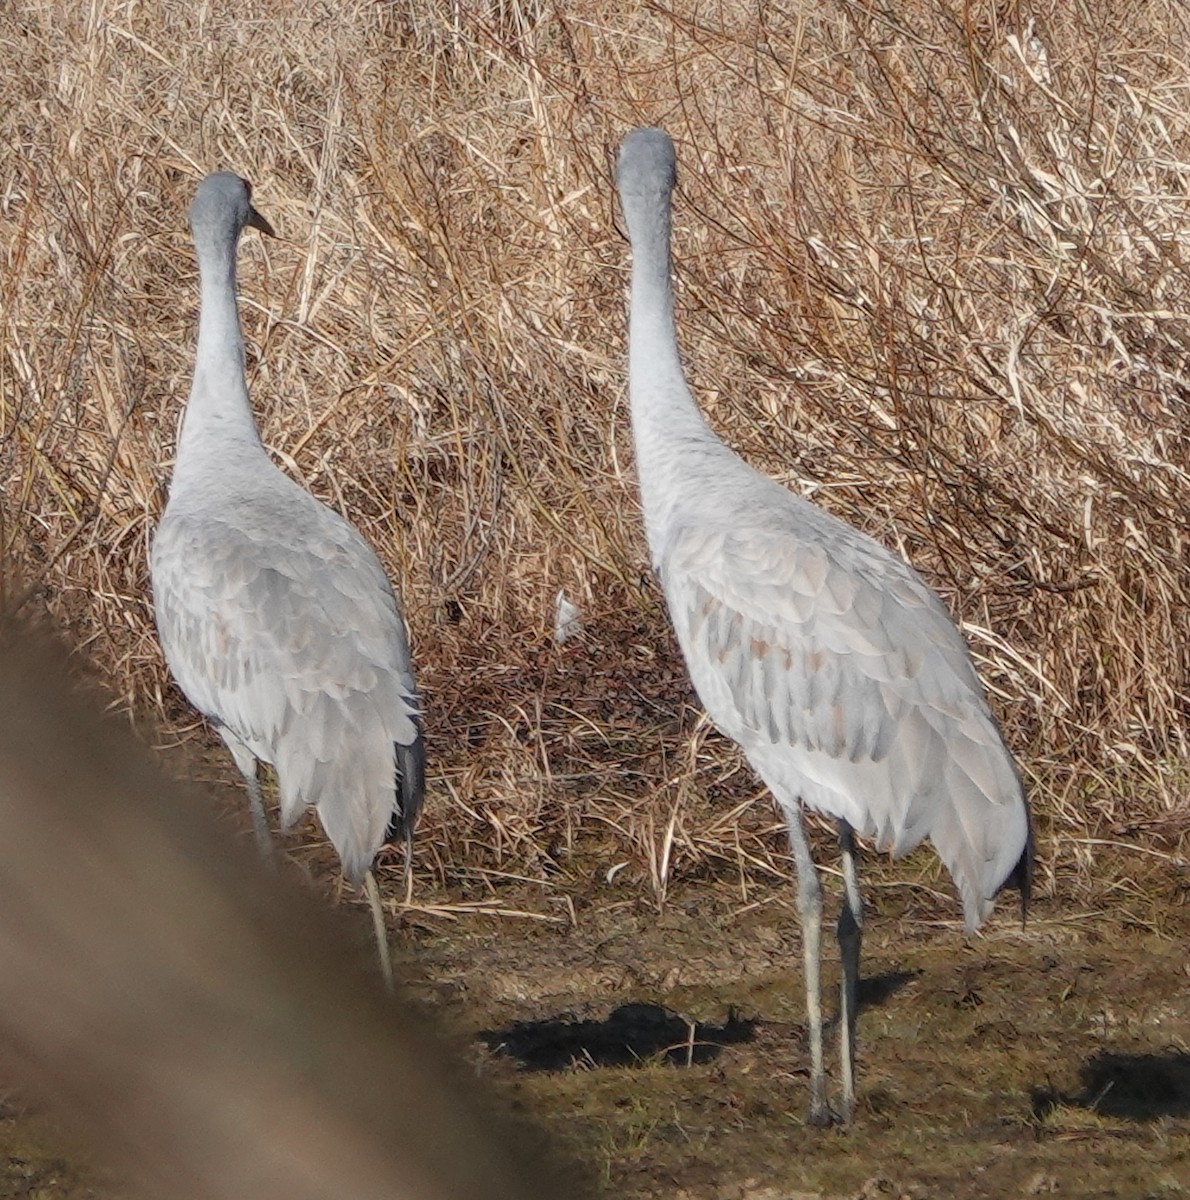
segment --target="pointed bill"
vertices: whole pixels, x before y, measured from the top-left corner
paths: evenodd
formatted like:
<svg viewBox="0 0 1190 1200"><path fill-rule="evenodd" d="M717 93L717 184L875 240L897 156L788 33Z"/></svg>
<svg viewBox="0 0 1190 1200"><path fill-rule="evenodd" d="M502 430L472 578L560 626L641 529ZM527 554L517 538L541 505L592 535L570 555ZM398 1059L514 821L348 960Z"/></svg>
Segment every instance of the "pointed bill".
<svg viewBox="0 0 1190 1200"><path fill-rule="evenodd" d="M254 228L271 237L276 237L275 231L267 219L262 216L254 207L250 205L246 225Z"/></svg>

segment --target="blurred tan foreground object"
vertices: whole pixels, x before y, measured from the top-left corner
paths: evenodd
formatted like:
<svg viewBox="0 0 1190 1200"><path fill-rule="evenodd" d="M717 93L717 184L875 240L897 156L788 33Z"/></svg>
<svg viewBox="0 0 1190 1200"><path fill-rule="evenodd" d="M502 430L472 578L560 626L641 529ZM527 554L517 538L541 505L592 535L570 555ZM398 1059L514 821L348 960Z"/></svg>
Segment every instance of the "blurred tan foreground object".
<svg viewBox="0 0 1190 1200"><path fill-rule="evenodd" d="M96 1149L151 1196L248 1200L457 1200L560 1196L582 1191L572 1176L565 1187L538 1161L520 1129L514 1136L484 1087L447 1062L423 1021L387 997L342 939L342 926L300 890L265 874L253 854L224 838L201 799L165 781L127 731L98 716L67 684L60 655L0 634L0 1069L56 1102Z"/></svg>

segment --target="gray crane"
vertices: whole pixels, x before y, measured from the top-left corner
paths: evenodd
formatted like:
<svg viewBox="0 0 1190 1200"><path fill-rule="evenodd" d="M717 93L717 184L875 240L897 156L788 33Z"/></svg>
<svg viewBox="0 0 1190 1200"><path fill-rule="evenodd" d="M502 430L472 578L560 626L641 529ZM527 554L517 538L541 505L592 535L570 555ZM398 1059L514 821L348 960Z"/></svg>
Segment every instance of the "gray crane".
<svg viewBox="0 0 1190 1200"><path fill-rule="evenodd" d="M371 863L384 841L404 838L407 858L424 790L424 743L406 629L398 600L376 554L354 527L275 467L261 441L248 398L236 288L236 251L246 225L272 235L272 229L251 204L251 185L233 173L216 172L201 180L188 213L202 284L195 372L182 424L167 506L154 536L150 564L156 623L167 664L184 694L222 736L246 782L257 841L266 858L273 848L256 769L259 762L275 767L282 829L290 827L308 806L314 806L351 885L366 887L382 969L391 987L391 969L384 919Z"/></svg>
<svg viewBox="0 0 1190 1200"><path fill-rule="evenodd" d="M1011 881L1028 901L1033 840L1022 783L988 706L961 635L937 596L907 563L858 530L802 499L746 464L707 426L686 384L677 344L671 276L671 198L677 175L673 143L660 129L639 128L620 144L616 177L632 249L629 331L629 390L637 469L649 548L694 687L717 729L738 743L774 797L787 825L797 879L811 1057L811 1124L851 1121L854 1110L854 1041L863 909L856 866L855 834L874 839L878 847L900 856L929 836L958 887L969 930L989 916L996 893ZM837 1115L828 1103L824 1069L820 975L822 892L803 823L803 805L837 821L845 899L837 926L842 966L840 1033L842 1108Z"/></svg>

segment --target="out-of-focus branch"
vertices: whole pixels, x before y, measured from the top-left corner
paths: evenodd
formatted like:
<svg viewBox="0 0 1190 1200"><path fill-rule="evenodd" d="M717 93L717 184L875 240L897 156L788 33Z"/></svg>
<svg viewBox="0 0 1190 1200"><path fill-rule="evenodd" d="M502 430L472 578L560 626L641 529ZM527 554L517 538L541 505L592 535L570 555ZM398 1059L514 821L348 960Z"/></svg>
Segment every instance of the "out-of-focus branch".
<svg viewBox="0 0 1190 1200"><path fill-rule="evenodd" d="M406 1005L390 1002L344 942L334 917L281 877L266 877L248 848L229 843L199 797L164 779L129 733L99 716L70 686L59 654L0 636L0 1061L31 1089L58 1102L74 1125L148 1194L186 1200L372 1200L502 1200L570 1194L580 1188L551 1174L520 1129L513 1133L486 1088L450 1065L436 1040Z"/></svg>

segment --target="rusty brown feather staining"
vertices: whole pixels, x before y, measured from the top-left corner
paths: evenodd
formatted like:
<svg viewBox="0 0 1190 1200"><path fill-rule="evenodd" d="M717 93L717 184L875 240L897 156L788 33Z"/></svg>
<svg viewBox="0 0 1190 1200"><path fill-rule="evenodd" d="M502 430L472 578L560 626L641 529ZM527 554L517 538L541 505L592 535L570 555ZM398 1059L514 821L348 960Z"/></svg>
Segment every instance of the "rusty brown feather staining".
<svg viewBox="0 0 1190 1200"><path fill-rule="evenodd" d="M213 614L214 656L217 661L227 661L231 656L231 637L227 622L221 614Z"/></svg>
<svg viewBox="0 0 1190 1200"><path fill-rule="evenodd" d="M822 669L827 660L827 652L820 648L806 651L805 660L805 665L808 673L816 673Z"/></svg>
<svg viewBox="0 0 1190 1200"><path fill-rule="evenodd" d="M706 629L709 624L713 630L712 620L724 609L724 602L712 594L705 593L693 611L691 624L693 630ZM708 636L715 637L712 632Z"/></svg>
<svg viewBox="0 0 1190 1200"><path fill-rule="evenodd" d="M758 661L762 661L767 655L771 647L767 641L761 638L751 638L751 652L754 658Z"/></svg>

